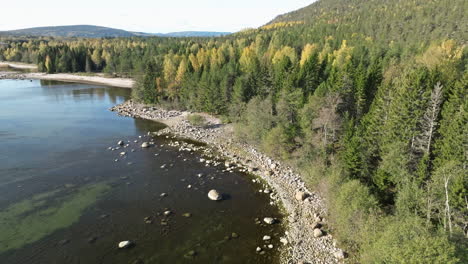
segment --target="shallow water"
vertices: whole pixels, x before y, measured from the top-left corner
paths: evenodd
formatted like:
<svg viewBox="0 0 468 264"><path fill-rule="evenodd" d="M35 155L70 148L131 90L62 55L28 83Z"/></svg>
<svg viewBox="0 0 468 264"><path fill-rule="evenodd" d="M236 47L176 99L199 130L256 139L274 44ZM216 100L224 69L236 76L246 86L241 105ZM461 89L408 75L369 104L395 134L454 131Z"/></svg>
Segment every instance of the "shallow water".
<svg viewBox="0 0 468 264"><path fill-rule="evenodd" d="M199 161L201 154L182 152L168 145L169 139L155 137L156 147L144 150L139 147L147 132L162 129L161 124L144 120L120 117L106 109L129 98L130 90L89 85L41 81L0 80L0 263L116 263L278 263L279 234L284 231L279 224L269 226L256 224L254 219L269 216L281 218L278 208L269 205L269 196L258 192L262 185L253 182L251 176L237 172L233 173L222 172L222 167L207 167ZM256 247L265 245L261 238L265 235L272 235L274 249L264 249L264 254L255 253ZM220 202L209 201L207 192L214 188L224 194L226 199ZM117 242L130 239L136 243L132 249L117 250ZM111 151L108 147L115 147L119 139L131 142L128 148ZM164 217L165 210L170 210L172 214ZM151 224L145 223L145 217L149 217ZM184 213L190 213L192 217L183 217ZM122 151L128 152L125 156L119 156ZM161 193L167 193L168 197L160 197Z"/></svg>

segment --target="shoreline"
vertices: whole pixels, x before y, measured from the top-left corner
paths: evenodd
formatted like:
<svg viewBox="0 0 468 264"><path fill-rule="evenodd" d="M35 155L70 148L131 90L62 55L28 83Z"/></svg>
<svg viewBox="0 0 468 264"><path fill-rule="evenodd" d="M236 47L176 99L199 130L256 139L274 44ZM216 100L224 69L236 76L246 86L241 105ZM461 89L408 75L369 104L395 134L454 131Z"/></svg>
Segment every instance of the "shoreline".
<svg viewBox="0 0 468 264"><path fill-rule="evenodd" d="M18 62L2 62L4 61L0 62L0 67L6 67L16 69L22 69L37 70L37 66L33 64L22 63Z"/></svg>
<svg viewBox="0 0 468 264"><path fill-rule="evenodd" d="M191 126L187 119L189 112L185 111L171 111L136 103L130 100L109 109L122 116L151 120L165 124L166 128L152 134L160 136L173 136L205 143L208 148L218 153L225 159L241 167L248 168L248 172L263 180L274 191L270 195L272 202L279 202L285 214L282 222L288 231L282 236L280 241L283 245L281 251L281 263L293 264L322 263L341 263L345 261L346 253L337 247L337 243L333 236L323 231L322 235L316 237L315 230L327 225L325 218L326 212L325 204L318 193L310 191L306 186L300 175L296 174L292 168L285 166L263 154L254 147L234 139L232 124L222 124L220 120L207 114L201 114L208 120L208 125L204 127L197 127ZM15 72L0 72L0 79L37 79L63 81L82 83L90 83L125 88L131 88L120 83L88 81L90 76L76 76L69 74L57 74L84 78L61 79L54 74L50 75L41 73L27 74ZM105 80L112 80L114 78L96 77ZM122 79L129 81L134 81L130 79Z"/></svg>
<svg viewBox="0 0 468 264"><path fill-rule="evenodd" d="M49 74L45 73L33 72L2 71L1 71L0 67L0 79L16 79L23 80L27 79L46 80L67 82L92 84L109 86L123 88L133 88L135 81L129 78L110 78L102 76L85 76L66 73ZM21 69L20 67L15 69Z"/></svg>
<svg viewBox="0 0 468 264"><path fill-rule="evenodd" d="M268 157L252 146L245 144L234 139L232 124L222 124L219 119L206 114L202 114L206 119L208 124L203 127L193 127L187 120L187 116L191 113L184 111L170 111L137 103L130 100L109 109L123 116L150 120L166 124L166 128L152 134L160 136L174 136L204 143L215 152L228 161L245 170L266 182L273 192L269 194L273 202L279 202L285 213L282 223L288 231L280 238L275 238L283 244L281 251L281 263L342 263L346 254L335 245L337 240L320 228L327 224L323 216L327 215L324 202L318 194L309 190L300 176L294 172L292 168L283 165L279 162Z"/></svg>

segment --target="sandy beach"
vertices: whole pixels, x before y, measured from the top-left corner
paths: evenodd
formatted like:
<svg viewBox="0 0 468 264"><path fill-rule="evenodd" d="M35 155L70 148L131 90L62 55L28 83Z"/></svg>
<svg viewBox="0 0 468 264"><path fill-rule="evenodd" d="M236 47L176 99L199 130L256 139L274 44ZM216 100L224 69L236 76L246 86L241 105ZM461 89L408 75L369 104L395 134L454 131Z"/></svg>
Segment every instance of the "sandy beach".
<svg viewBox="0 0 468 264"><path fill-rule="evenodd" d="M31 79L50 80L68 82L86 83L102 85L125 88L132 88L134 84L134 80L129 78L112 78L106 77L102 74L98 74L91 76L81 75L69 73L61 73L51 74L36 72L29 72L1 71L1 67L4 67L12 69L25 70L37 70L37 66L32 64L28 64L7 62L0 62L0 79Z"/></svg>

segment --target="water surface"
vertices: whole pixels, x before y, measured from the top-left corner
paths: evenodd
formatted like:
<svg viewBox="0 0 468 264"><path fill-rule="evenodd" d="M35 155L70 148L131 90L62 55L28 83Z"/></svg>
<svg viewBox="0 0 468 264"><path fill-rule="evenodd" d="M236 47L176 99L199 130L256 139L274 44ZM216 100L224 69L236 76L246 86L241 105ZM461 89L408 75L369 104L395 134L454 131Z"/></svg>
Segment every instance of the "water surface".
<svg viewBox="0 0 468 264"><path fill-rule="evenodd" d="M90 85L30 80L0 80L0 263L113 263L277 263L278 257L279 237L282 230L280 225L267 226L255 223L255 219L267 216L282 218L277 208L269 205L269 197L257 191L262 187L247 174L222 172L222 167L207 167L200 161L201 153L179 152L177 148L168 145L169 139L155 137L156 147L144 150L139 147L147 132L162 129L161 124L144 120L120 117L107 109L129 98L130 90ZM274 249L264 249L262 255L255 252L256 247L265 245L261 238L265 235L273 236ZM220 202L208 201L207 192L214 188L225 194L226 199ZM135 247L124 250L117 249L117 243L123 240L135 241ZM129 147L111 151L108 147L116 148L119 139L130 143ZM171 214L165 217L164 212L170 210ZM167 197L161 197L161 193L167 193Z"/></svg>

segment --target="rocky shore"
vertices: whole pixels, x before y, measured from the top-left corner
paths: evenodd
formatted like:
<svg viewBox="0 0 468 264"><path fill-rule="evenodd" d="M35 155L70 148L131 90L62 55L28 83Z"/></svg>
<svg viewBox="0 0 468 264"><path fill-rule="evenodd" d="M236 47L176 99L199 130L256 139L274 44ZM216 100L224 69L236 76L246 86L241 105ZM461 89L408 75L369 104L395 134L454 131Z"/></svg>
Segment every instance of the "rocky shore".
<svg viewBox="0 0 468 264"><path fill-rule="evenodd" d="M325 218L326 210L323 200L318 194L309 190L300 176L291 168L284 165L277 161L266 156L253 147L238 141L234 138L232 125L221 123L219 119L206 115L207 124L202 127L193 127L187 119L189 112L169 111L136 103L131 100L110 109L120 115L157 121L166 124L168 127L152 134L173 138L176 145L180 144L175 138L185 138L205 143L212 149L203 153L209 157L205 162L222 158L226 160L225 165L227 169L232 170L236 169L240 171L251 173L266 182L265 187L259 191L269 194L273 204L277 203L284 209L285 217L283 221L287 229L283 237L279 238L283 245L282 256L282 263L339 263L344 261L346 253L337 247L335 239L326 230L327 223ZM184 142L179 148L184 149Z"/></svg>

